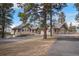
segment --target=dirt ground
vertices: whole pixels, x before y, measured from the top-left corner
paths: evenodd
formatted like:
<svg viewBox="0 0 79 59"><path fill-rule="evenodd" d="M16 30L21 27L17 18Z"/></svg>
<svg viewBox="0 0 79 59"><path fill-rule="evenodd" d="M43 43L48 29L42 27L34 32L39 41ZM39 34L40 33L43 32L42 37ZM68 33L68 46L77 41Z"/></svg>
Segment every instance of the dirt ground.
<svg viewBox="0 0 79 59"><path fill-rule="evenodd" d="M40 39L42 40L25 40L17 42L6 44L1 44L0 47L0 55L3 56L45 56L49 53L47 52L49 48L51 45L52 44L55 42L55 39L53 40L54 39L50 40L46 40Z"/></svg>

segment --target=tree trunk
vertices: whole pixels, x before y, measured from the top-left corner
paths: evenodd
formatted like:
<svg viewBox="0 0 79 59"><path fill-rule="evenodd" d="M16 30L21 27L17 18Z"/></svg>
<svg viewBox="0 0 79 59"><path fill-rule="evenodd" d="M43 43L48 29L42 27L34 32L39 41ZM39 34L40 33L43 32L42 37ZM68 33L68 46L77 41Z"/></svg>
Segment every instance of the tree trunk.
<svg viewBox="0 0 79 59"><path fill-rule="evenodd" d="M3 25L2 27L2 38L6 37L5 36L5 29Z"/></svg>
<svg viewBox="0 0 79 59"><path fill-rule="evenodd" d="M52 38L52 10L50 13L50 35Z"/></svg>
<svg viewBox="0 0 79 59"><path fill-rule="evenodd" d="M47 26L46 21L46 11L44 14L44 35L43 39L47 39L47 27L46 24Z"/></svg>
<svg viewBox="0 0 79 59"><path fill-rule="evenodd" d="M2 17L2 38L6 37L5 36L5 11L6 10L2 9L3 14Z"/></svg>
<svg viewBox="0 0 79 59"><path fill-rule="evenodd" d="M51 8L50 15L50 35L52 38L52 10Z"/></svg>
<svg viewBox="0 0 79 59"><path fill-rule="evenodd" d="M2 38L6 37L5 36L5 20L2 19Z"/></svg>

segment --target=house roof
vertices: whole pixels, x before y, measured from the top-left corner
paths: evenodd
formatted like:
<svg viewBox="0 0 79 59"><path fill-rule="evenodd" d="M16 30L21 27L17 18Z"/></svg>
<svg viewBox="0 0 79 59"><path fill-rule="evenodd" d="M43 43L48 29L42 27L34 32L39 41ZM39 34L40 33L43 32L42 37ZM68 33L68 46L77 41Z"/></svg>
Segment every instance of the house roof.
<svg viewBox="0 0 79 59"><path fill-rule="evenodd" d="M63 24L59 23L55 23L54 26L54 28L60 28L66 23L64 22Z"/></svg>
<svg viewBox="0 0 79 59"><path fill-rule="evenodd" d="M19 29L23 28L27 26L27 24L21 24L21 25L14 27L13 30L15 29ZM39 27L37 26L34 26L29 28L33 29L37 29Z"/></svg>
<svg viewBox="0 0 79 59"><path fill-rule="evenodd" d="M35 27L31 27L31 29L36 29L40 27L37 26L33 26Z"/></svg>
<svg viewBox="0 0 79 59"><path fill-rule="evenodd" d="M20 25L13 28L14 29L20 29L26 26L26 24L22 24Z"/></svg>

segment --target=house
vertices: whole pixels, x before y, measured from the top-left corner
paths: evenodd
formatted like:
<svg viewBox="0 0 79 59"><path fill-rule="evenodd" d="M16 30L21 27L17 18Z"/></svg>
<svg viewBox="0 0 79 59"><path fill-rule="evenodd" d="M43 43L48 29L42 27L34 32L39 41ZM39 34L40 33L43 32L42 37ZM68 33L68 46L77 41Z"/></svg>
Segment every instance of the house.
<svg viewBox="0 0 79 59"><path fill-rule="evenodd" d="M72 23L70 23L69 31L70 33L74 33L78 30L76 30L77 27L76 26L72 26Z"/></svg>
<svg viewBox="0 0 79 59"><path fill-rule="evenodd" d="M18 26L17 26L12 29L13 30L12 33L14 36L22 35L27 33L30 32L30 28L29 27L28 28L26 24L22 24Z"/></svg>
<svg viewBox="0 0 79 59"><path fill-rule="evenodd" d="M22 24L18 26L17 26L12 29L13 30L12 33L14 37L17 36L30 34L38 33L39 35L40 32L39 27L33 26L27 26L27 24Z"/></svg>
<svg viewBox="0 0 79 59"><path fill-rule="evenodd" d="M72 32L76 32L76 26L72 26L72 28L71 26Z"/></svg>
<svg viewBox="0 0 79 59"><path fill-rule="evenodd" d="M67 33L68 31L68 26L66 22L65 21L65 17L62 11L59 15L58 21L57 22L53 24L54 33Z"/></svg>
<svg viewBox="0 0 79 59"><path fill-rule="evenodd" d="M56 23L53 25L54 33L67 33L68 31L68 27L66 23L65 22L63 23Z"/></svg>

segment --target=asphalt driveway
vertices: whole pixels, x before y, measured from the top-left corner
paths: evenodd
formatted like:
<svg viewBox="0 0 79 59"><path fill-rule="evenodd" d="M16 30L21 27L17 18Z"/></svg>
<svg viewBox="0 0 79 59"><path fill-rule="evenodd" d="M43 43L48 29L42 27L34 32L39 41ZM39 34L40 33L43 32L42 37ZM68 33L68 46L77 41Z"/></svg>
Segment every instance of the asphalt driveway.
<svg viewBox="0 0 79 59"><path fill-rule="evenodd" d="M70 36L72 37L68 36L70 37L67 36L63 37L65 36L61 37L58 37L56 42L50 46L50 48L48 50L48 55L51 56L79 56L79 38L77 37Z"/></svg>

